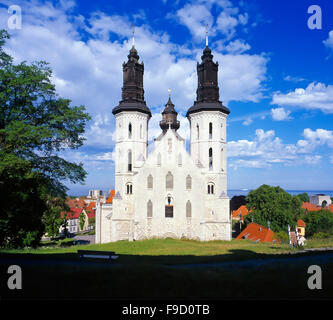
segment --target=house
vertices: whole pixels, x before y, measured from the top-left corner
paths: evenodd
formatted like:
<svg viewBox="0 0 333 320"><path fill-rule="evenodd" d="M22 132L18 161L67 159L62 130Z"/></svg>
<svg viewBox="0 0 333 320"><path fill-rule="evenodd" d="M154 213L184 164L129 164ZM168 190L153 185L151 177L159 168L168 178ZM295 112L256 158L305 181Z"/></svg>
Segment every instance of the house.
<svg viewBox="0 0 333 320"><path fill-rule="evenodd" d="M260 225L252 222L236 237L236 239L240 239L249 240L256 242L270 242L274 243L279 242L279 240L275 238L274 232L270 229Z"/></svg>
<svg viewBox="0 0 333 320"><path fill-rule="evenodd" d="M301 206L306 212L313 211L319 211L325 209L323 210L328 210L333 213L333 204L331 204L323 208L320 206L315 205L309 202L303 202L302 206Z"/></svg>
<svg viewBox="0 0 333 320"><path fill-rule="evenodd" d="M297 230L299 235L301 236L305 236L305 229L306 225L304 221L301 219L300 218L297 222Z"/></svg>
<svg viewBox="0 0 333 320"><path fill-rule="evenodd" d="M296 226L295 231L292 231L289 225L288 226L289 243L294 246L298 245L303 246L305 245L306 238L304 236L305 234L305 224L303 220L299 219ZM300 233L299 234L299 229L302 232L304 232L304 234Z"/></svg>
<svg viewBox="0 0 333 320"><path fill-rule="evenodd" d="M197 96L192 106L187 109L186 115L190 130L190 153L186 147L186 142L179 132L180 122L177 118L178 114L171 99L171 94L161 113L160 134L154 140L152 151L148 153L148 122L152 116L150 108L146 105L143 82L144 64L140 62L138 52L134 46L129 51L128 59L123 65L122 99L112 111L115 118L115 195L104 204L96 203L96 243L104 243L122 240L136 240L154 238L185 238L205 241L210 240L231 240L231 224L229 204L227 193L227 117L231 111L220 102L218 80L218 63L214 61L211 49L206 45L197 68L198 84L196 92Z"/></svg>
<svg viewBox="0 0 333 320"><path fill-rule="evenodd" d="M242 221L244 220L244 216L248 215L252 210L249 211L245 205L241 205L237 210L232 211L232 220L236 220L237 221L241 220Z"/></svg>
<svg viewBox="0 0 333 320"><path fill-rule="evenodd" d="M324 204L324 207L326 207L332 204L332 201L329 195L319 194L315 194L317 195L310 196L310 203L314 205L322 207Z"/></svg>
<svg viewBox="0 0 333 320"><path fill-rule="evenodd" d="M67 212L61 212L61 217L62 219L66 218L67 220L67 224L66 226L69 233L75 234L81 231L85 231L89 229L89 223L88 219L89 217L86 212L84 208L69 208L71 209ZM80 223L80 218L81 214L83 214L85 219L84 218L84 223L83 228L81 228ZM60 226L59 233L62 234L64 230L64 226Z"/></svg>

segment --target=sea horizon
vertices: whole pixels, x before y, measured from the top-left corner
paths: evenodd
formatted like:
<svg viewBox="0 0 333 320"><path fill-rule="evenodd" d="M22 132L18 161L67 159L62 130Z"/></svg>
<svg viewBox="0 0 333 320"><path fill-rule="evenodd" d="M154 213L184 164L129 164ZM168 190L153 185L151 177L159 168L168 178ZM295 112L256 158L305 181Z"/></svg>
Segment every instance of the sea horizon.
<svg viewBox="0 0 333 320"><path fill-rule="evenodd" d="M292 195L304 193L307 193L309 196L319 194L323 194L328 195L333 198L333 190L329 190L307 189L303 190L297 189L283 189L287 192ZM227 191L227 195L228 195L230 199L234 196L244 195L246 196L251 190L255 190L255 188L242 188L238 189L228 189ZM79 191L69 190L67 194L69 195L67 196L74 196L76 197L87 196L90 189L91 190L95 188L88 188ZM104 195L107 191L101 189Z"/></svg>

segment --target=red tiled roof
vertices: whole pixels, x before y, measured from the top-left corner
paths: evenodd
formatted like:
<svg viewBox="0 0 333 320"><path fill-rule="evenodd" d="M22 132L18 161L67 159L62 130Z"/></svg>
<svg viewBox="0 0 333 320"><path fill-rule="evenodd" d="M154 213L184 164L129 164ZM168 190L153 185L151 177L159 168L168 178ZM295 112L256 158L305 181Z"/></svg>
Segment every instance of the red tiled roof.
<svg viewBox="0 0 333 320"><path fill-rule="evenodd" d="M238 209L233 211L232 214L232 218L240 218L240 214L242 217L242 221L243 219L243 217L249 214L249 212L246 206L244 205L243 205L238 208ZM252 211L251 209L250 212Z"/></svg>
<svg viewBox="0 0 333 320"><path fill-rule="evenodd" d="M302 227L306 227L306 226L305 222L301 219L300 218L297 222L297 226Z"/></svg>
<svg viewBox="0 0 333 320"><path fill-rule="evenodd" d="M303 202L302 207L304 209L308 211L318 211L322 209L320 206L318 206L314 205L309 202Z"/></svg>
<svg viewBox="0 0 333 320"><path fill-rule="evenodd" d="M253 241L264 242L273 242L273 240L279 241L274 237L274 233L272 230L255 223L251 223L235 238L238 239L244 239Z"/></svg>
<svg viewBox="0 0 333 320"><path fill-rule="evenodd" d="M331 204L330 204L328 208L330 212L332 212L333 214L333 203Z"/></svg>
<svg viewBox="0 0 333 320"><path fill-rule="evenodd" d="M95 218L96 214L96 209L94 209L88 212L87 213L88 218L90 219L91 218Z"/></svg>
<svg viewBox="0 0 333 320"><path fill-rule="evenodd" d="M83 210L83 208L70 208L70 211L68 212L61 212L61 218L65 218L64 217L66 213L66 218L69 219L75 219L79 218L79 217Z"/></svg>
<svg viewBox="0 0 333 320"><path fill-rule="evenodd" d="M107 198L106 203L112 203L114 195L115 195L115 190L110 190L110 195L108 199Z"/></svg>
<svg viewBox="0 0 333 320"><path fill-rule="evenodd" d="M94 201L90 202L86 208L86 211L87 213L95 209L96 207L96 202L92 202Z"/></svg>
<svg viewBox="0 0 333 320"><path fill-rule="evenodd" d="M66 202L69 207L72 208L85 208L88 204L83 200L78 198L72 199L71 198L67 198Z"/></svg>

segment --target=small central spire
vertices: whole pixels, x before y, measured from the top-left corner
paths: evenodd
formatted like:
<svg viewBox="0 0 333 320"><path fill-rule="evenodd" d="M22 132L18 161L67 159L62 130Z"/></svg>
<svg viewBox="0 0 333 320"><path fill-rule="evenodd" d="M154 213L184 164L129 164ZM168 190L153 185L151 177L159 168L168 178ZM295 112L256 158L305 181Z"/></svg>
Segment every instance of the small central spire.
<svg viewBox="0 0 333 320"><path fill-rule="evenodd" d="M168 92L170 98L171 96L171 89L169 87Z"/></svg>
<svg viewBox="0 0 333 320"><path fill-rule="evenodd" d="M208 24L206 24L206 47L208 47Z"/></svg>

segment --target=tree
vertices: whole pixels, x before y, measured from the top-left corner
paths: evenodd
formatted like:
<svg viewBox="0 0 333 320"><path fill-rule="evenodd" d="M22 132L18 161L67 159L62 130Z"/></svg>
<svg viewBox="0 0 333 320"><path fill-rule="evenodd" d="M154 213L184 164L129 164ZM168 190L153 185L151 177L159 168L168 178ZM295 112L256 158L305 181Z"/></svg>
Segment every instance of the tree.
<svg viewBox="0 0 333 320"><path fill-rule="evenodd" d="M61 197L57 197L53 198L49 196L49 198L47 202L48 206L47 210L45 210L42 218L43 224L45 228L45 233L47 233L47 235L51 237L55 237L59 235L59 230L62 224L63 224L63 220L61 217L61 212L65 210L66 210L66 212L70 209L66 204L66 203L65 199Z"/></svg>
<svg viewBox="0 0 333 320"><path fill-rule="evenodd" d="M309 196L305 191L304 193L298 194L297 197L303 202L307 202L311 201L309 200Z"/></svg>
<svg viewBox="0 0 333 320"><path fill-rule="evenodd" d="M288 227L288 223L292 227L296 226L296 222L301 213L301 200L296 196L292 196L281 188L267 185L261 185L258 189L250 191L247 197L247 206L249 210L253 210L245 218L246 225L252 221L267 227L269 221L271 229L275 232L282 231L286 231Z"/></svg>
<svg viewBox="0 0 333 320"><path fill-rule="evenodd" d="M315 234L320 232L328 234L333 234L333 215L330 211L326 209L323 209L319 211L310 211L302 216L302 218L306 224L306 236L311 237Z"/></svg>
<svg viewBox="0 0 333 320"><path fill-rule="evenodd" d="M84 227L85 221L85 215L83 211L82 212L79 217L80 229L82 231Z"/></svg>
<svg viewBox="0 0 333 320"><path fill-rule="evenodd" d="M12 58L4 52L3 46L10 35L5 31L0 31L0 190L2 197L6 200L0 209L0 246L8 245L17 247L27 245L36 245L45 230L43 222L47 221L47 212L51 207L50 197L60 197L65 198L67 189L62 181L67 180L73 183L83 182L86 174L81 163L72 163L61 157L60 152L68 148L75 149L80 147L84 140L83 135L86 124L90 117L85 111L85 106L70 106L70 100L59 97L56 93L55 86L51 82L52 72L47 63L42 61L33 63L29 66L25 61L14 66Z"/></svg>
<svg viewBox="0 0 333 320"><path fill-rule="evenodd" d="M233 196L230 201L230 208L231 212L238 209L240 206L245 205L246 205L246 196L242 195L238 195L240 196Z"/></svg>

